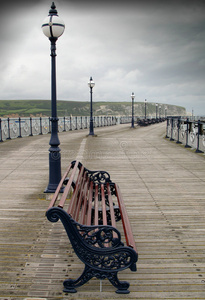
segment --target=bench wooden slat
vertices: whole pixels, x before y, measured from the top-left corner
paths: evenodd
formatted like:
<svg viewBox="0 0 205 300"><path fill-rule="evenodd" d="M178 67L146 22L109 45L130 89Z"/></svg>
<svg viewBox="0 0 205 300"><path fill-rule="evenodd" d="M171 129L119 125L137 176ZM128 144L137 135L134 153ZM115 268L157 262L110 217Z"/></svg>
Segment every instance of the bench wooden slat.
<svg viewBox="0 0 205 300"><path fill-rule="evenodd" d="M48 208L49 209L54 206L59 194L63 184L64 180L66 179L67 175L69 172L71 168L72 164L70 164L68 168L62 178L53 196Z"/></svg>
<svg viewBox="0 0 205 300"><path fill-rule="evenodd" d="M116 223L114 209L112 197L109 183L107 183L107 191L108 195L109 207L110 211L111 225L116 228ZM113 234L115 238L117 238L117 234L114 232Z"/></svg>
<svg viewBox="0 0 205 300"><path fill-rule="evenodd" d="M95 188L95 195L94 202L95 200L94 207L95 212L94 219L94 225L96 225L97 227L99 219L98 212L98 205L99 207L98 202L98 186L96 183Z"/></svg>
<svg viewBox="0 0 205 300"><path fill-rule="evenodd" d="M68 194L70 189L75 175L78 165L79 162L77 160L73 169L68 182L64 190L64 192L62 196L58 205L58 207L59 207L63 208ZM65 180L64 178L63 182Z"/></svg>
<svg viewBox="0 0 205 300"><path fill-rule="evenodd" d="M83 196L83 190L85 185L86 177L86 173L84 173L83 177L79 186L78 196L77 198L75 210L73 213L73 218L77 221L79 221L79 214L81 209Z"/></svg>
<svg viewBox="0 0 205 300"><path fill-rule="evenodd" d="M90 182L89 192L88 205L87 214L87 218L86 225L90 226L91 225L92 211L92 207L93 191L93 181Z"/></svg>
<svg viewBox="0 0 205 300"><path fill-rule="evenodd" d="M76 202L78 192L78 188L82 180L82 176L84 169L84 167L82 166L79 173L76 181L75 186L72 197L71 198L71 199L67 212L69 214L72 216L76 206L75 200Z"/></svg>
<svg viewBox="0 0 205 300"><path fill-rule="evenodd" d="M105 185L101 184L101 199L102 209L102 213L103 225L107 225L107 216L106 211L105 196L104 186Z"/></svg>
<svg viewBox="0 0 205 300"><path fill-rule="evenodd" d="M127 245L132 248L137 252L133 235L129 219L127 213L121 193L119 188L117 184L115 184L116 193L118 201L120 211L121 215L122 222L125 235Z"/></svg>
<svg viewBox="0 0 205 300"><path fill-rule="evenodd" d="M84 224L85 224L86 218L87 209L88 203L88 178L85 178L85 183L84 188L82 194L82 200L81 215L79 221L79 223Z"/></svg>

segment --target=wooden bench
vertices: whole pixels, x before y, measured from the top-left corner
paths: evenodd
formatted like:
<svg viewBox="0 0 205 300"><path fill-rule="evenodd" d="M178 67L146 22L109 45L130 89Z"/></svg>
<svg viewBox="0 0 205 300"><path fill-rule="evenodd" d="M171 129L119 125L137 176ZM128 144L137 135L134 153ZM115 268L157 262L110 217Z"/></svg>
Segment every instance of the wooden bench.
<svg viewBox="0 0 205 300"><path fill-rule="evenodd" d="M53 196L46 214L49 221L56 222L60 219L64 226L73 248L76 254L85 265L84 271L80 277L75 280L70 279L64 280L64 292L76 293L76 288L84 284L92 278L95 277L102 280L106 278L117 288L116 293L129 293L129 283L125 281L119 281L116 273L130 267L131 271L136 271L136 264L138 256L133 235L128 217L119 187L110 180L110 175L104 171L91 171L87 169L78 161L72 161L61 180ZM123 226L125 239L127 246L125 246L121 240L121 235L117 227L117 223L121 220ZM65 191L60 195L63 187Z"/></svg>

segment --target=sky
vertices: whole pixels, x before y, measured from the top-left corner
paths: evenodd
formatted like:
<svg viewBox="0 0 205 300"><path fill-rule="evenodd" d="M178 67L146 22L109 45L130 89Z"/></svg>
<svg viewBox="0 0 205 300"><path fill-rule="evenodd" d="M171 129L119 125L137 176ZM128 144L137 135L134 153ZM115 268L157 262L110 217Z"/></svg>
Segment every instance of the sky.
<svg viewBox="0 0 205 300"><path fill-rule="evenodd" d="M57 55L56 59L57 71L57 100L90 101L88 82L91 75L95 83L93 90L93 101L131 101L130 94L135 92L135 102L143 102L146 98L148 102L170 104L182 106L189 112L194 111L194 115L205 115L205 0L154 0L100 1L56 0L55 4L60 18L65 22L65 32L57 41ZM0 100L31 99L51 99L51 73L50 42L42 31L41 26L49 11L52 1L44 0L22 0L14 1L8 0L1 4L0 35L1 39L0 82Z"/></svg>

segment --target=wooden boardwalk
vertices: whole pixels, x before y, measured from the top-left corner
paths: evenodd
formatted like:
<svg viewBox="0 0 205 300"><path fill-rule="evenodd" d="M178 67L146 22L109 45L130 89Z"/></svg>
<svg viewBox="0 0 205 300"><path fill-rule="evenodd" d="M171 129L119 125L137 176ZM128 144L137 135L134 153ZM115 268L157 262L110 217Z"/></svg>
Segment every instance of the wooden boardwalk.
<svg viewBox="0 0 205 300"><path fill-rule="evenodd" d="M102 282L102 292L100 292L100 284L99 280L94 279L79 289L77 293L67 295L62 292L62 284L65 278L80 276L83 266L73 252L60 222L55 224L49 222L45 217L45 213L48 203L43 192L48 183L48 151L49 135L12 140L0 144L0 299L5 300L20 300L95 299L144 299L148 300L157 299L205 299L205 157L165 139L165 123L142 128L131 129L129 125L122 125L96 129L97 137L86 137L87 131L66 132L60 134L62 162L62 171L64 171L69 162L77 158L81 160L87 168L107 170L111 175L111 179L119 184L131 222L139 254L138 269L136 273L126 270L119 275L120 279L130 281L130 295L117 295L112 285L106 280Z"/></svg>

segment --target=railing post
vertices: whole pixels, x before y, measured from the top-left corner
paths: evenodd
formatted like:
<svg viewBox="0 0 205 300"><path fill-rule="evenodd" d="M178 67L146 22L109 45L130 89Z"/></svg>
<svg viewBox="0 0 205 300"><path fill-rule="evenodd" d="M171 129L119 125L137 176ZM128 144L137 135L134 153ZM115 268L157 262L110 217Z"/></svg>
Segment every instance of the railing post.
<svg viewBox="0 0 205 300"><path fill-rule="evenodd" d="M2 121L0 117L0 119L0 142L3 142L2 135L2 127L1 125Z"/></svg>
<svg viewBox="0 0 205 300"><path fill-rule="evenodd" d="M65 115L64 118L64 127L63 132L67 131L66 130L65 125Z"/></svg>
<svg viewBox="0 0 205 300"><path fill-rule="evenodd" d="M78 126L77 125L77 116L75 117L76 121L76 125L74 126L76 126L75 130L77 130Z"/></svg>
<svg viewBox="0 0 205 300"><path fill-rule="evenodd" d="M49 133L51 133L51 118L49 116Z"/></svg>
<svg viewBox="0 0 205 300"><path fill-rule="evenodd" d="M171 134L170 141L174 141L173 136L173 126L174 120L172 116L171 121Z"/></svg>
<svg viewBox="0 0 205 300"><path fill-rule="evenodd" d="M40 116L40 131L39 135L40 135L44 134L42 132L42 118Z"/></svg>
<svg viewBox="0 0 205 300"><path fill-rule="evenodd" d="M200 120L198 120L198 127L197 140L197 148L195 152L198 153L203 153L203 151L199 150L199 144L200 130Z"/></svg>
<svg viewBox="0 0 205 300"><path fill-rule="evenodd" d="M178 129L178 138L176 143L178 144L182 144L179 140L179 136L180 124L181 122L180 121L181 117L178 117L178 121L177 125Z"/></svg>
<svg viewBox="0 0 205 300"><path fill-rule="evenodd" d="M186 136L186 143L185 148L190 148L192 147L188 145L188 141L189 127L189 118L187 118L187 123Z"/></svg>
<svg viewBox="0 0 205 300"><path fill-rule="evenodd" d="M7 120L8 124L8 135L7 140L10 140L11 139L10 134L10 120L8 116Z"/></svg>
<svg viewBox="0 0 205 300"><path fill-rule="evenodd" d="M69 129L71 132L72 128L72 117L70 115L70 129Z"/></svg>
<svg viewBox="0 0 205 300"><path fill-rule="evenodd" d="M21 133L21 118L19 116L19 134L18 138L22 138Z"/></svg>
<svg viewBox="0 0 205 300"><path fill-rule="evenodd" d="M166 138L169 138L168 133L168 128L169 122L169 118L167 118L167 122L166 133Z"/></svg>
<svg viewBox="0 0 205 300"><path fill-rule="evenodd" d="M30 135L28 136L33 136L32 129L32 117L30 117Z"/></svg>
<svg viewBox="0 0 205 300"><path fill-rule="evenodd" d="M82 115L81 117L81 128L79 129L83 129L82 122Z"/></svg>

